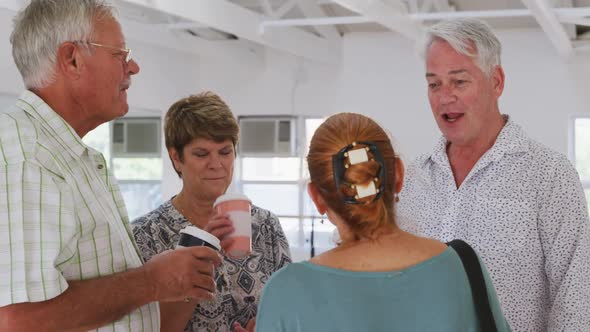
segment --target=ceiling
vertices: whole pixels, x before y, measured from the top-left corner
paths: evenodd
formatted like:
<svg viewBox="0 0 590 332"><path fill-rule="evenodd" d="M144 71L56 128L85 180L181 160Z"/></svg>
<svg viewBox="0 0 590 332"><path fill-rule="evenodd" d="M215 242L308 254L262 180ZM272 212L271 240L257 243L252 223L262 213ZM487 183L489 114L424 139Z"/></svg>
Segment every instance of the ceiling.
<svg viewBox="0 0 590 332"><path fill-rule="evenodd" d="M454 17L480 17L497 29L541 28L565 60L590 43L590 0L402 0L114 0L127 35L145 42L198 54L256 59L264 48L268 47L321 63L337 63L340 56L340 41L342 36L347 33L392 31L414 40L418 39L425 27L439 20ZM0 0L0 8L16 10L22 7L27 0Z"/></svg>

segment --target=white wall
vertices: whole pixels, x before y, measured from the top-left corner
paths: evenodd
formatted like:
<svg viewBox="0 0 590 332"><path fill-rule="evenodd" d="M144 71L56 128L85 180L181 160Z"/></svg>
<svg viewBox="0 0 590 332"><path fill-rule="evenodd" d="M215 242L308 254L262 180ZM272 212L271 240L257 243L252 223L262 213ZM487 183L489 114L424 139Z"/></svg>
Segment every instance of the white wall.
<svg viewBox="0 0 590 332"><path fill-rule="evenodd" d="M209 58L201 60L201 87L215 92L223 97L236 115L284 114L303 114L310 115L327 114L328 110L333 109L333 103L336 99L335 88L337 83L338 67L330 67L305 63L295 57L271 50L267 50L264 55L264 59L259 63L247 64L224 62Z"/></svg>
<svg viewBox="0 0 590 332"><path fill-rule="evenodd" d="M337 111L359 112L372 117L391 133L395 147L404 159L408 161L421 153L430 149L438 136L438 130L429 110L429 106L425 97L425 83L423 66L414 46L410 41L388 33L374 34L360 33L346 36L344 42L343 66L338 97Z"/></svg>
<svg viewBox="0 0 590 332"><path fill-rule="evenodd" d="M24 87L18 71L12 59L11 46L9 39L12 28L12 18L15 13L7 10L0 9L0 94L11 95L18 96Z"/></svg>

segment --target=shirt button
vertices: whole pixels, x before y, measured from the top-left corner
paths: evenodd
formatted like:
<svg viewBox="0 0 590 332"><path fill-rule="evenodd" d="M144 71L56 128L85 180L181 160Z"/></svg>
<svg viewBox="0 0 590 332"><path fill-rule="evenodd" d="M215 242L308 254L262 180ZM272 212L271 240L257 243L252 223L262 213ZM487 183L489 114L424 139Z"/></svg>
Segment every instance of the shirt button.
<svg viewBox="0 0 590 332"><path fill-rule="evenodd" d="M104 167L104 165L100 164L96 167L100 170L102 170Z"/></svg>

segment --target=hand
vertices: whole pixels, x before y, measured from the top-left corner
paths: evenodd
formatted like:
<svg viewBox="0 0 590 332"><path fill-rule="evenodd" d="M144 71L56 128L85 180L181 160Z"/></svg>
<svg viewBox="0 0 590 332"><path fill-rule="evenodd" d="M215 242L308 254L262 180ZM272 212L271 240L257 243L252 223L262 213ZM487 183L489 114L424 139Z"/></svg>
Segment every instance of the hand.
<svg viewBox="0 0 590 332"><path fill-rule="evenodd" d="M234 332L254 332L255 330L255 320L254 318L249 320L245 328L241 326L241 324L237 322L234 323Z"/></svg>
<svg viewBox="0 0 590 332"><path fill-rule="evenodd" d="M213 278L215 267L221 265L221 257L216 251L207 247L189 247L165 251L155 256L142 267L153 292L153 300L165 302L180 301L187 299L213 299L213 294L215 291L215 282Z"/></svg>
<svg viewBox="0 0 590 332"><path fill-rule="evenodd" d="M204 229L206 231L212 234L222 241L219 243L224 251L234 242L234 239L228 236L235 231L235 229L232 222L227 214L223 215L215 214L208 222Z"/></svg>

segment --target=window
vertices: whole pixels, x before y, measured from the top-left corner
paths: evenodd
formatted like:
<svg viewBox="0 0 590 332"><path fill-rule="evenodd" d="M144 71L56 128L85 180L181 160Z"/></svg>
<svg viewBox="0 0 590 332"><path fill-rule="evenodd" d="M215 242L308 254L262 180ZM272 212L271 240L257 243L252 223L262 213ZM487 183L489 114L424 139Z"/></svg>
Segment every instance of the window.
<svg viewBox="0 0 590 332"><path fill-rule="evenodd" d="M296 156L284 157L273 156L253 157L239 157L237 163L237 187L252 200L253 204L269 210L279 217L281 224L289 242L294 261L309 259L312 249L311 237L313 225L313 246L316 255L333 247L332 235L335 228L327 219L322 223L322 218L317 211L307 193L307 185L309 177L305 158L312 135L323 120L315 118L297 118L297 137L306 137L305 141L301 142Z"/></svg>
<svg viewBox="0 0 590 332"><path fill-rule="evenodd" d="M575 117L573 123L573 149L570 150L570 155L573 155L573 159L578 173L584 189L589 209L590 207L590 117Z"/></svg>
<svg viewBox="0 0 590 332"><path fill-rule="evenodd" d="M109 122L101 125L88 133L83 139L86 144L94 148L102 153L107 161L109 169L113 170L116 177L127 208L130 220L134 219L154 209L162 203L161 190L162 167L163 167L161 156L138 156L140 157L126 156L120 157L114 156L111 150L111 132L113 129L113 122Z"/></svg>

